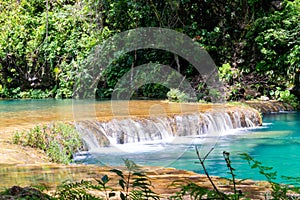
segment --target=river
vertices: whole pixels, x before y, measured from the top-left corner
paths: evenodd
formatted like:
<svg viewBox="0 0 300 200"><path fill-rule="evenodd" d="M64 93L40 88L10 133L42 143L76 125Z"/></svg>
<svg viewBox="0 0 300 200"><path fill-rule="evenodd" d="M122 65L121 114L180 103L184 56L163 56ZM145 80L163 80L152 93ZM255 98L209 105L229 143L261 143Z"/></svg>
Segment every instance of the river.
<svg viewBox="0 0 300 200"><path fill-rule="evenodd" d="M118 165L122 164L122 159L127 158L131 159L140 164L167 167L172 167L203 173L200 165L196 163L198 161L195 151L195 145L199 148L202 158L212 147L214 149L207 158L205 162L208 170L210 174L219 176L228 177L228 171L221 152L226 151L231 153L232 165L236 170L237 178L247 178L257 180L266 180L255 169L251 169L246 161L241 159L240 153L247 153L256 160L262 162L264 166L271 166L277 173L277 182L296 184L293 180L289 180L280 176L284 176L300 177L300 112L290 112L284 113L271 114L263 116L263 126L254 128L231 129L217 135L210 137L204 136L183 137L179 140L161 141L154 141L143 143L118 145L117 151L106 148L102 148L89 152L83 152L76 157L76 162L83 163L103 165ZM86 104L69 100L3 100L0 103L0 122L1 134L5 134L5 131L10 131L18 129L23 129L37 123L48 123L54 121L70 121L86 119L92 116L98 120L110 120L116 115L121 116L124 114L122 106L117 109L119 113L112 111L114 106L109 102L90 102ZM153 115L162 112L168 115L175 113L194 110L196 108L191 106L180 107L156 101L133 101L126 105L133 109L130 110L130 115L135 116ZM85 115L95 109L95 114ZM206 107L205 110L212 109L211 105Z"/></svg>

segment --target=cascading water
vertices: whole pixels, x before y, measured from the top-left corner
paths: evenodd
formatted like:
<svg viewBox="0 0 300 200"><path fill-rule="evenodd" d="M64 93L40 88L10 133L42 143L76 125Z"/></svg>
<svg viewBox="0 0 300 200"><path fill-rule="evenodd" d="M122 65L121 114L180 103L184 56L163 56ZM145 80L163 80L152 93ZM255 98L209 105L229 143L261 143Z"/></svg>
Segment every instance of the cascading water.
<svg viewBox="0 0 300 200"><path fill-rule="evenodd" d="M175 114L171 116L160 116L144 118L137 118L113 119L107 122L91 121L81 121L76 123L76 127L80 132L88 150L92 150L100 147L113 145L124 144L140 143L152 141L159 141L167 143L177 137L184 137L188 136L195 137L205 135L209 137L214 136L218 136L232 129L252 127L261 125L261 118L258 112L251 108L233 107L222 112L215 111L200 113Z"/></svg>

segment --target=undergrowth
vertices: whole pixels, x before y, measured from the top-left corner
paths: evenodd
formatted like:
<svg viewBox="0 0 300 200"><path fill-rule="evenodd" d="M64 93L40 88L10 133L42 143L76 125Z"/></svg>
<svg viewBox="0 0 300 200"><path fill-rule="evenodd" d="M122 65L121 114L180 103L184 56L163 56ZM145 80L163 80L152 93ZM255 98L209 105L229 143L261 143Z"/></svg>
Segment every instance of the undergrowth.
<svg viewBox="0 0 300 200"><path fill-rule="evenodd" d="M31 147L39 149L44 151L51 160L52 161L58 163L62 163L67 164L71 162L73 154L82 148L82 141L80 135L72 125L58 122L45 126L47 125L40 126L38 125L28 131L19 132L19 131L15 132L13 136L13 143Z"/></svg>

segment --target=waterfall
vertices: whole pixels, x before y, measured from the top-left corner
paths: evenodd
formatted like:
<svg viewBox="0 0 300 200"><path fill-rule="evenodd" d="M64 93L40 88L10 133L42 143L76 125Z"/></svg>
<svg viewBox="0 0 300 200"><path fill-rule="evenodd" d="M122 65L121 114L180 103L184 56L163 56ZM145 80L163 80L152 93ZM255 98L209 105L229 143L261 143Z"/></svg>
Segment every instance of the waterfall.
<svg viewBox="0 0 300 200"><path fill-rule="evenodd" d="M116 144L134 143L152 141L159 141L166 142L170 141L175 137L196 136L200 136L205 134L209 137L210 136L218 135L232 129L252 127L261 125L261 118L258 112L252 108L236 107L223 109L223 112L216 110L201 113L201 112L167 115L169 116L162 116L139 118L139 117L119 119L113 119L107 122L93 121L84 121L76 122L77 131L79 129L87 149L91 149Z"/></svg>

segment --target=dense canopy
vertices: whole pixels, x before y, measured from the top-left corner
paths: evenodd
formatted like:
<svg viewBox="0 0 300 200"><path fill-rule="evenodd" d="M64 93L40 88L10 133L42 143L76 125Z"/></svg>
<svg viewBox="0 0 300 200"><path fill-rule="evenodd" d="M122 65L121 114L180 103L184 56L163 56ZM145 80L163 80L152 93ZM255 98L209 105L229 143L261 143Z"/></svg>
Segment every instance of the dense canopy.
<svg viewBox="0 0 300 200"><path fill-rule="evenodd" d="M7 98L44 98L48 97L63 98L69 98L73 96L73 88L76 84L76 78L82 62L93 47L116 33L140 27L160 27L172 29L185 34L194 39L194 41L207 50L219 68L220 78L225 82L228 100L252 99L263 95L273 99L291 95L285 91L294 88L295 74L300 68L300 0L234 0L230 1L202 0L195 1L187 0L54 0L0 0L0 97ZM207 92L201 77L190 63L180 57L171 53L153 49L143 49L124 54L116 60L112 64L98 84L97 97L102 98L109 98L119 78L136 66L151 62L169 65L185 76L195 91L199 100L204 99ZM134 97L165 98L169 88L154 83L144 85L135 92Z"/></svg>

